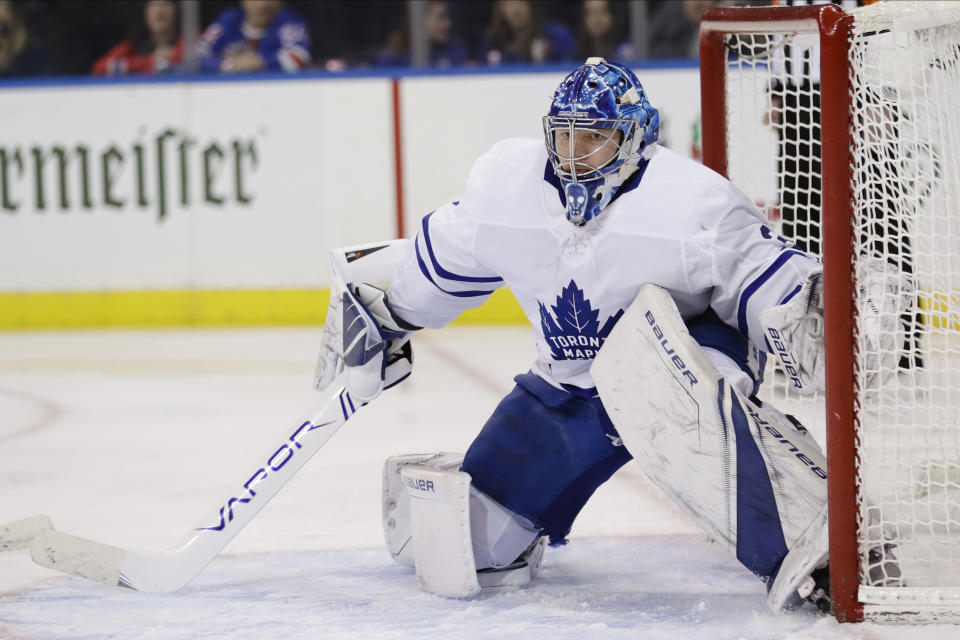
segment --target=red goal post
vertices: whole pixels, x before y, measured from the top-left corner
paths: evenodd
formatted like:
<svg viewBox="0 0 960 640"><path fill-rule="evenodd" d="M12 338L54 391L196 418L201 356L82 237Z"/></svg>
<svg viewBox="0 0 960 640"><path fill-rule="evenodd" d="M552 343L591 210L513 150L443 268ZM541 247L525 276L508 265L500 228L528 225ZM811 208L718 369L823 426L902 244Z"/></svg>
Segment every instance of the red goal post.
<svg viewBox="0 0 960 640"><path fill-rule="evenodd" d="M960 128L948 119L960 84L960 7L946 3L897 3L846 12L835 5L713 9L701 22L700 45L703 162L734 181L772 217L783 216L781 233L823 260L827 390L818 403L800 404L813 421L822 420L827 453L831 588L837 619L958 619L960 601L960 384L930 382L960 364L960 233L949 219L958 204ZM878 268L886 288L880 331L863 318ZM904 568L902 579L890 579L891 563ZM789 393L780 391L773 404L794 402ZM899 285L889 285L892 272L900 273Z"/></svg>

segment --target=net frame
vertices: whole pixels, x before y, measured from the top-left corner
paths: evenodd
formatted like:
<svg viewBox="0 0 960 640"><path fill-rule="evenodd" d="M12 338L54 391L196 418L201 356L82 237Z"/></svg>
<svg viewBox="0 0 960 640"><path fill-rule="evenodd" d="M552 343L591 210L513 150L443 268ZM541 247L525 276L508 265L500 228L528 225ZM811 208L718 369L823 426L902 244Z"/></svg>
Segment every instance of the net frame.
<svg viewBox="0 0 960 640"><path fill-rule="evenodd" d="M860 443L858 433L858 396L856 268L857 232L855 213L853 106L854 98L851 61L851 39L855 29L853 16L834 5L717 9L708 12L700 26L703 163L724 175L728 175L727 71L728 67L726 37L736 33L750 33L816 36L820 47L821 211L821 244L824 272L826 363L827 380L825 421L828 470L828 505L830 517L830 574L834 613L839 621L859 621L865 618L895 619L915 616L927 620L957 619L960 602L928 589L911 593L907 588L889 596L880 589L873 589L871 605L864 605L861 578L867 564L859 545L862 499L859 492Z"/></svg>

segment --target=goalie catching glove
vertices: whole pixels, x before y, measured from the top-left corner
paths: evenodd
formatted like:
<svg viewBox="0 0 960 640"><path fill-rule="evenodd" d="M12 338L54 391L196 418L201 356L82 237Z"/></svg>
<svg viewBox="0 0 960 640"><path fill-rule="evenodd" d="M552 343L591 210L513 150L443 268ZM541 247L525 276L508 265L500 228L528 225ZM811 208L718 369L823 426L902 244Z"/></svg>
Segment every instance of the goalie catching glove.
<svg viewBox="0 0 960 640"><path fill-rule="evenodd" d="M860 368L865 389L876 389L896 371L897 363L903 353L907 330L903 317L915 307L916 289L909 275L882 259L862 256L858 262L857 269L860 350L862 357ZM760 315L770 351L776 356L795 389L802 394L824 389L824 333L822 267L809 273L798 294L785 303L763 311Z"/></svg>
<svg viewBox="0 0 960 640"><path fill-rule="evenodd" d="M798 293L784 303L761 312L760 317L768 344L768 351L774 354L797 392L804 394L813 393L824 388L824 337L822 267L817 267L808 274Z"/></svg>
<svg viewBox="0 0 960 640"><path fill-rule="evenodd" d="M857 303L860 315L859 332L861 356L860 372L863 377L864 389L875 390L894 375L901 357L905 352L907 330L904 314L911 314L916 307L916 288L910 275L903 272L899 267L880 258L862 256L857 266L857 290L859 294Z"/></svg>
<svg viewBox="0 0 960 640"><path fill-rule="evenodd" d="M315 381L315 388L322 390L329 386L341 371L346 370L346 388L353 397L363 403L369 402L385 389L394 386L410 375L412 368L412 348L410 342L410 333L420 328L404 321L393 312L384 291L370 284L362 283L357 285L339 282L333 288L324 330Z"/></svg>

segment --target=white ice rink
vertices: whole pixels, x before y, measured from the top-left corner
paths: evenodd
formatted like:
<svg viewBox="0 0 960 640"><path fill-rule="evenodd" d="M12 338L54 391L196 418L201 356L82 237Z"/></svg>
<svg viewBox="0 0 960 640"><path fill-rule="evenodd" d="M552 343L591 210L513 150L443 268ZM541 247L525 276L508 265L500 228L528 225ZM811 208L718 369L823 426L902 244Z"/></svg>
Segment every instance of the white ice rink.
<svg viewBox="0 0 960 640"><path fill-rule="evenodd" d="M358 413L194 582L175 594L152 596L60 574L34 565L24 551L0 554L0 639L35 638L418 638L470 639L531 638L833 639L908 640L960 637L960 627L885 627L869 624L843 626L814 612L776 616L766 610L763 586L658 493L631 463L601 488L575 524L567 546L547 549L540 577L525 588L483 593L473 600L445 600L418 591L412 571L393 563L383 549L380 519L380 466L389 454L439 450L462 451L535 353L526 329L453 328L417 335L415 375ZM228 490L242 481L312 399L311 380L319 329L261 330L197 330L0 333L0 523L46 513L60 530L124 548L159 551L173 543Z"/></svg>

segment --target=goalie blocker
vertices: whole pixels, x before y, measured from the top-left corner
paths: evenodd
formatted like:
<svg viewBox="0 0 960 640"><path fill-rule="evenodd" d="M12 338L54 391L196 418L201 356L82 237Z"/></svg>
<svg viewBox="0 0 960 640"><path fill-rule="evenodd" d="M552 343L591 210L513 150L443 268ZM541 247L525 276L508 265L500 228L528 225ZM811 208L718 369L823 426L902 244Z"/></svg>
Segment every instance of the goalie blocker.
<svg viewBox="0 0 960 640"><path fill-rule="evenodd" d="M389 282L410 241L402 239L340 248L331 251L330 256L332 286L315 375L314 387L319 391L325 390L345 370L345 387L363 405L378 396L382 391L398 384L408 377L412 370L413 354L409 336L420 328L404 321L394 314L384 290L374 285Z"/></svg>

